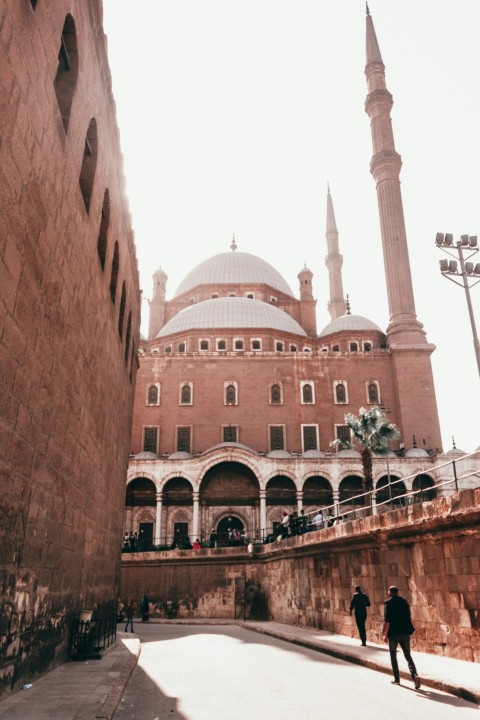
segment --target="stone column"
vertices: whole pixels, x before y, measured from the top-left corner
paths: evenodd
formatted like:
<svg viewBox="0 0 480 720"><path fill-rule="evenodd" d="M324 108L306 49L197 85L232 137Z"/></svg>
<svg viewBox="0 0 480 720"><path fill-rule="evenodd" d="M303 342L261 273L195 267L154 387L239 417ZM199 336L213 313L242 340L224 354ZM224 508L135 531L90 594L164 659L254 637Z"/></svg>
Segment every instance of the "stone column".
<svg viewBox="0 0 480 720"><path fill-rule="evenodd" d="M192 542L199 537L199 491L193 491L193 519L192 536L191 540Z"/></svg>
<svg viewBox="0 0 480 720"><path fill-rule="evenodd" d="M266 506L266 490L259 490L260 506L260 532L262 539L266 534L267 529Z"/></svg>
<svg viewBox="0 0 480 720"><path fill-rule="evenodd" d="M125 531L131 532L132 531L133 511L133 507L129 505L126 509L126 518L125 523L126 521Z"/></svg>
<svg viewBox="0 0 480 720"><path fill-rule="evenodd" d="M377 493L376 491L372 491L371 498L372 496L372 515L376 515L377 513L377 505L376 503Z"/></svg>
<svg viewBox="0 0 480 720"><path fill-rule="evenodd" d="M297 510L299 514L303 507L303 490L302 491L298 491L296 492L297 506Z"/></svg>
<svg viewBox="0 0 480 720"><path fill-rule="evenodd" d="M334 513L335 516L338 516L339 510L338 504L339 502L339 497L340 495L339 490L333 490Z"/></svg>
<svg viewBox="0 0 480 720"><path fill-rule="evenodd" d="M155 527L155 531L154 544L157 546L161 544L161 522L162 506L163 494L160 492L156 492L156 510Z"/></svg>

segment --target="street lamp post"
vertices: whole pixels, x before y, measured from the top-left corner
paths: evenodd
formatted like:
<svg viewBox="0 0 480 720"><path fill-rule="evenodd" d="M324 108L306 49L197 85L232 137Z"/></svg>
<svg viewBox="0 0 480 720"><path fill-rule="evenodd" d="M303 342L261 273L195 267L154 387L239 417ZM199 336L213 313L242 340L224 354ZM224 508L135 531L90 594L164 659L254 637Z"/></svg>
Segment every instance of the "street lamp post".
<svg viewBox="0 0 480 720"><path fill-rule="evenodd" d="M479 250L476 236L462 235L460 240L454 244L452 234L436 233L436 245L455 260L440 259L440 273L456 284L464 288L472 331L474 347L479 375L480 375L480 345L477 333L470 293L470 288L480 282L480 264L469 261ZM458 269L457 254L460 265L460 270ZM464 251L469 254L464 258Z"/></svg>

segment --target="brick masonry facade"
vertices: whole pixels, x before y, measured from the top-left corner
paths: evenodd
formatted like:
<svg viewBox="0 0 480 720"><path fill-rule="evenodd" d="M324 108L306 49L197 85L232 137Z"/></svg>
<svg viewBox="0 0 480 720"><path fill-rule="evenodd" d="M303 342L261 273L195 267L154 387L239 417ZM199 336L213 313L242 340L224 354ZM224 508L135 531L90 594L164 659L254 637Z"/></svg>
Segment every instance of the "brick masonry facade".
<svg viewBox="0 0 480 720"><path fill-rule="evenodd" d="M354 585L360 584L371 600L367 629L369 640L380 643L383 624L383 606L389 584L395 584L411 604L414 627L413 646L415 650L480 662L480 489L468 490L428 503L314 532L273 545L256 547L252 559L245 548L133 554L123 555L121 581L122 599L148 592L154 616L166 617L170 600L180 617L243 618L244 604L246 617L319 628L356 637L356 625L347 612Z"/></svg>
<svg viewBox="0 0 480 720"><path fill-rule="evenodd" d="M124 492L139 337L139 285L131 221L124 193L124 178L99 0L38 2L4 0L0 2L0 106L1 128L0 159L0 434L1 522L0 563L0 691L7 691L66 657L71 622L80 609L112 610L118 587Z"/></svg>

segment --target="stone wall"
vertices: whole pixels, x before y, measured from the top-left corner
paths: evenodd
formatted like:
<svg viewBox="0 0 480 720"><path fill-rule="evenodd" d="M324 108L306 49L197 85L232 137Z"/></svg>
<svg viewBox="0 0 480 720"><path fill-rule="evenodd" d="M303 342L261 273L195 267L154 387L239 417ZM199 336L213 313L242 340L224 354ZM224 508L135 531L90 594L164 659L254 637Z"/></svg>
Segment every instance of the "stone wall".
<svg viewBox="0 0 480 720"><path fill-rule="evenodd" d="M389 585L395 584L411 604L414 626L413 647L420 651L446 655L472 661L480 661L480 489L466 491L441 499L311 533L276 544L256 547L252 558L245 549L206 550L163 553L127 554L122 558L121 596L138 595L140 590L148 592L156 612L162 616L167 599L178 603L178 615L188 617L239 617L239 612L233 606L220 608L215 598L222 592L225 604L235 595L234 586L246 580L246 616L318 628L356 637L355 623L347 612L354 584L360 584L370 597L372 604L367 625L369 640L380 643L383 624L383 605Z"/></svg>
<svg viewBox="0 0 480 720"><path fill-rule="evenodd" d="M125 484L139 333L140 294L131 221L125 197L121 154L99 0L55 0L51 2L0 1L0 290L0 692L8 691L66 656L72 619L83 608L112 611L118 589Z"/></svg>

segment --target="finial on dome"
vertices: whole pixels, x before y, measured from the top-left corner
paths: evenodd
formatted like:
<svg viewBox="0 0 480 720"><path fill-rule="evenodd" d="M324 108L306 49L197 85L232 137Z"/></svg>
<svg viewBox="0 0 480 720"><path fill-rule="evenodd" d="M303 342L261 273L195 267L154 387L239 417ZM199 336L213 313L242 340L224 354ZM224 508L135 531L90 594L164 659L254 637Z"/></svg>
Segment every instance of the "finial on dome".
<svg viewBox="0 0 480 720"><path fill-rule="evenodd" d="M412 437L412 440L413 448L417 448L416 438L414 434Z"/></svg>
<svg viewBox="0 0 480 720"><path fill-rule="evenodd" d="M455 439L453 435L452 438L453 449L456 449Z"/></svg>
<svg viewBox="0 0 480 720"><path fill-rule="evenodd" d="M368 2L366 2L366 13L368 17L370 14L369 5L368 7Z"/></svg>
<svg viewBox="0 0 480 720"><path fill-rule="evenodd" d="M350 303L349 299L349 295L347 293L346 298L346 315L350 315L351 313Z"/></svg>
<svg viewBox="0 0 480 720"><path fill-rule="evenodd" d="M330 185L328 181L327 184L327 193L330 194Z"/></svg>
<svg viewBox="0 0 480 720"><path fill-rule="evenodd" d="M230 246L230 248L232 251L233 252L237 249L237 245L235 240L235 236L233 233L233 237L232 242Z"/></svg>

